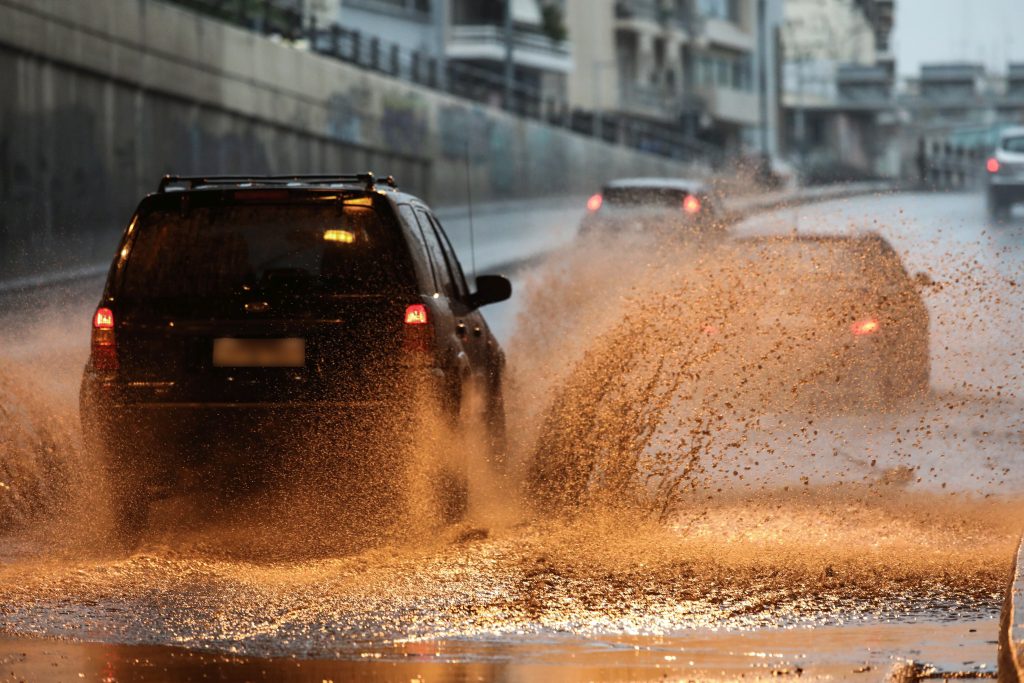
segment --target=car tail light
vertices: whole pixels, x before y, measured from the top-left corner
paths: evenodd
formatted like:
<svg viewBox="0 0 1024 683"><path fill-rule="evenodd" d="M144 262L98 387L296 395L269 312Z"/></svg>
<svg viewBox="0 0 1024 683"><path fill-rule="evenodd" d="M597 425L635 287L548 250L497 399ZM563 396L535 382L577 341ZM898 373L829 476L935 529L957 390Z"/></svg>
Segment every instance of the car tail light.
<svg viewBox="0 0 1024 683"><path fill-rule="evenodd" d="M110 308L99 307L93 318L91 342L91 363L94 368L100 370L116 370L119 366L116 347L114 324L114 313Z"/></svg>
<svg viewBox="0 0 1024 683"><path fill-rule="evenodd" d="M404 321L406 325L425 325L429 324L428 309L424 304L416 304L408 305L405 312Z"/></svg>
<svg viewBox="0 0 1024 683"><path fill-rule="evenodd" d="M602 207L603 203L603 197L600 193L592 195L587 202L587 208L589 212L593 213L598 211Z"/></svg>
<svg viewBox="0 0 1024 683"><path fill-rule="evenodd" d="M701 203L698 197L691 195L687 195L683 201L683 209L687 214L694 215L701 211Z"/></svg>
<svg viewBox="0 0 1024 683"><path fill-rule="evenodd" d="M856 336L862 336L874 334L880 329L880 324L878 320L874 318L868 318L854 322L851 326L851 332Z"/></svg>
<svg viewBox="0 0 1024 683"><path fill-rule="evenodd" d="M430 316L428 307L421 303L409 304L405 309L404 320L404 347L406 351L420 353L429 353L433 345L433 327L430 323Z"/></svg>
<svg viewBox="0 0 1024 683"><path fill-rule="evenodd" d="M1000 162L994 157L992 157L987 160L986 164L986 168L989 173L994 174L998 173L1000 169Z"/></svg>

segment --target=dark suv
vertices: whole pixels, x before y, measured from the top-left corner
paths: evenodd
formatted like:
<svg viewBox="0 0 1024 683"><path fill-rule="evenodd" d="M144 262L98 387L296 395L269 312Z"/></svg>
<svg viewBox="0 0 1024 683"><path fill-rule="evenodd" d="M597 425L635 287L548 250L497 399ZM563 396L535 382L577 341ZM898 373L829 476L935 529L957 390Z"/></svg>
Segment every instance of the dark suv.
<svg viewBox="0 0 1024 683"><path fill-rule="evenodd" d="M378 184L371 174L343 176L164 178L157 192L143 199L123 234L92 324L92 348L80 390L81 417L87 442L105 453L123 531L137 531L145 521L151 485L177 486L185 467L203 472L209 450L194 445L218 434L245 434L252 426L279 419L287 425L341 423L335 439L344 442L346 425L358 417L402 435L416 396L425 396L456 424L471 410L483 421L494 452L504 448L504 412L501 383L504 355L478 308L511 297L511 284L503 276L480 276L471 292L446 234L426 203L397 189L392 178ZM174 451L170 445L184 440L192 446Z"/></svg>

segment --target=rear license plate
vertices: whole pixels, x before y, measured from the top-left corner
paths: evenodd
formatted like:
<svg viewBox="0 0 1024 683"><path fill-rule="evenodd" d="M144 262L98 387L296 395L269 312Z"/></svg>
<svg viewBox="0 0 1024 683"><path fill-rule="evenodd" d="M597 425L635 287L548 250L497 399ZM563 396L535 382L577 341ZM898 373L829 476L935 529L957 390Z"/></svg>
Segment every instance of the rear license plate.
<svg viewBox="0 0 1024 683"><path fill-rule="evenodd" d="M218 367L305 367L305 340L300 338L261 339L218 338L213 341L213 366Z"/></svg>

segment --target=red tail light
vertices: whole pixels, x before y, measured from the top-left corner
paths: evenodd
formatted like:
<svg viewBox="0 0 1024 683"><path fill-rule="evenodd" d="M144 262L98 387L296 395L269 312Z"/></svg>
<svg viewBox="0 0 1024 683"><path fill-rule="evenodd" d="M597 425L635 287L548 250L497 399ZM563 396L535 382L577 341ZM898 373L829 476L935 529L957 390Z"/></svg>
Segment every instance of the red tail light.
<svg viewBox="0 0 1024 683"><path fill-rule="evenodd" d="M600 193L592 195L587 202L587 207L588 211L592 213L598 211L602 207L603 203L603 197Z"/></svg>
<svg viewBox="0 0 1024 683"><path fill-rule="evenodd" d="M694 215L701 211L701 202L695 195L687 195L683 201L683 209L687 214Z"/></svg>
<svg viewBox="0 0 1024 683"><path fill-rule="evenodd" d="M414 356L425 361L433 347L433 328L430 323L429 308L421 303L407 305L404 316L405 329L404 338L404 349L408 352L413 352Z"/></svg>
<svg viewBox="0 0 1024 683"><path fill-rule="evenodd" d="M880 328L880 324L878 320L873 318L869 318L854 322L851 326L851 332L856 336L862 336L876 333Z"/></svg>
<svg viewBox="0 0 1024 683"><path fill-rule="evenodd" d="M994 157L992 157L987 160L986 164L986 168L989 173L994 174L998 173L1000 169L1000 165L999 161Z"/></svg>
<svg viewBox="0 0 1024 683"><path fill-rule="evenodd" d="M116 348L116 343L114 327L114 313L110 308L100 307L96 312L93 319L93 326L91 340L91 363L94 368L100 370L117 370L119 365Z"/></svg>
<svg viewBox="0 0 1024 683"><path fill-rule="evenodd" d="M429 323L428 310L424 304L416 304L408 305L405 312L404 321L406 325L426 325Z"/></svg>

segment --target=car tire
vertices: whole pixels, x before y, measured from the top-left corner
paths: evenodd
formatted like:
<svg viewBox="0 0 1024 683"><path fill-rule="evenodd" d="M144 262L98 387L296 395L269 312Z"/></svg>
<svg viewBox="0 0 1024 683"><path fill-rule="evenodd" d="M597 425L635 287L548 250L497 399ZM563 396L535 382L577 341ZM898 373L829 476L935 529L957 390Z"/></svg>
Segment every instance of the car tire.
<svg viewBox="0 0 1024 683"><path fill-rule="evenodd" d="M916 347L910 356L903 361L898 371L882 373L883 382L882 387L882 400L888 403L920 398L926 395L930 388L930 357L926 340Z"/></svg>
<svg viewBox="0 0 1024 683"><path fill-rule="evenodd" d="M991 220L1002 220L1009 216L1009 206L1001 202L994 192L989 190L987 199L988 213Z"/></svg>
<svg viewBox="0 0 1024 683"><path fill-rule="evenodd" d="M139 459L134 457L133 449L126 446L130 439L124 434L112 440L108 435L117 432L109 428L111 421L106 417L100 404L87 393L83 392L80 408L81 424L84 444L88 454L98 462L104 474L104 489L111 520L111 539L119 548L129 552L137 547L148 520L149 499L145 475L139 471Z"/></svg>
<svg viewBox="0 0 1024 683"><path fill-rule="evenodd" d="M505 405L500 377L492 389L488 401L486 420L490 463L499 470L503 470L507 461L507 427Z"/></svg>
<svg viewBox="0 0 1024 683"><path fill-rule="evenodd" d="M446 468L442 470L438 478L436 490L436 498L441 520L445 524L454 524L460 522L465 518L468 511L469 487L468 478L465 473Z"/></svg>
<svg viewBox="0 0 1024 683"><path fill-rule="evenodd" d="M123 550L130 552L138 547L147 525L149 514L149 494L139 482L112 474L108 479L108 485L111 489L110 494L111 511L113 518L113 535L115 540Z"/></svg>

